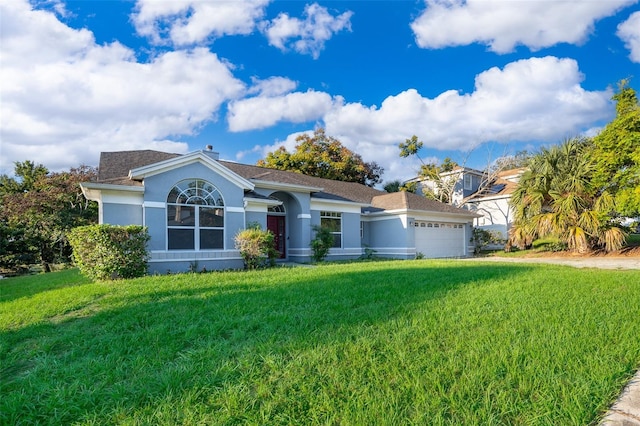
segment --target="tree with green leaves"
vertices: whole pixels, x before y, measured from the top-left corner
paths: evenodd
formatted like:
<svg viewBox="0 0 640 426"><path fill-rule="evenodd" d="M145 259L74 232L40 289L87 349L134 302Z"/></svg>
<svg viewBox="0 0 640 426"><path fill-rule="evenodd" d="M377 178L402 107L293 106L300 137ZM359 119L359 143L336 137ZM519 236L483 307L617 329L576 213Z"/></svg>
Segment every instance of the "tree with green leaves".
<svg viewBox="0 0 640 426"><path fill-rule="evenodd" d="M42 165L35 165L29 161L15 163L15 177L0 176L0 229L12 243L4 246L0 255L1 267L17 267L15 259L22 259L29 262L36 261L41 263L44 271L49 272L51 264L60 261L65 262L69 261L71 253L65 233L74 227L97 222L98 211L96 203L86 200L81 191L79 183L94 180L97 175L95 168L84 166L71 169L67 172L51 173ZM20 245L16 242L19 237Z"/></svg>
<svg viewBox="0 0 640 426"><path fill-rule="evenodd" d="M14 173L15 177L11 177L7 175L0 175L0 196L7 194L23 193L33 189L37 181L45 176L49 173L48 169L42 165L38 165L28 160L27 161L14 163Z"/></svg>
<svg viewBox="0 0 640 426"><path fill-rule="evenodd" d="M361 156L348 149L337 139L327 135L322 127L314 131L313 135L303 134L296 138L297 144L293 153L289 152L283 147L269 153L266 158L257 162L258 166L276 169L293 171L312 176L350 182L357 182L369 186L373 186L380 182L384 169L375 162L364 162Z"/></svg>
<svg viewBox="0 0 640 426"><path fill-rule="evenodd" d="M640 106L636 93L628 84L628 80L624 80L620 83L618 92L612 97L616 102L616 117L593 139L595 147L592 157L595 164L593 179L594 185L611 194L615 201L616 211L623 216L640 216Z"/></svg>
<svg viewBox="0 0 640 426"><path fill-rule="evenodd" d="M514 209L514 222L510 234L510 243L520 248L528 248L537 238L556 237L572 250L582 252L601 248L608 252L618 250L623 246L625 239L625 232L610 219L615 206L613 198L607 191L601 191L599 187L593 184L592 177L595 165L592 161L593 142L585 138L572 138L559 145L541 149L538 153L530 158L527 171L523 174L511 199L511 204Z"/></svg>

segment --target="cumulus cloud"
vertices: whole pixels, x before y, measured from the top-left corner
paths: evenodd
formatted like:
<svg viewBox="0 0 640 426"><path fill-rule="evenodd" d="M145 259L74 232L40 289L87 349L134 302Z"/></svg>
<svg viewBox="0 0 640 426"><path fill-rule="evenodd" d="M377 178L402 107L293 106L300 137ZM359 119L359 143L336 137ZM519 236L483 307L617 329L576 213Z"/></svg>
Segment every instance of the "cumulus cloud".
<svg viewBox="0 0 640 426"><path fill-rule="evenodd" d="M315 3L305 6L304 13L307 17L303 20L281 13L263 28L270 44L284 51L290 48L299 53L312 55L313 58L317 59L325 44L335 33L344 30L351 31L350 19L353 13L349 11L333 17L326 8Z"/></svg>
<svg viewBox="0 0 640 426"><path fill-rule="evenodd" d="M411 25L419 47L435 49L479 43L485 44L495 53L508 53L518 45L525 45L534 51L560 43L581 44L589 37L597 20L613 15L624 7L637 2L633 0L584 1L580 0L559 1L549 0L525 1L486 0L425 0L426 9Z"/></svg>
<svg viewBox="0 0 640 426"><path fill-rule="evenodd" d="M60 22L52 12L34 9L25 1L0 2L2 32L0 105L2 152L0 166L3 172L11 172L13 161L31 160L42 163L53 170L83 163L95 164L100 151L143 148L182 152L188 150L187 145L173 140L174 136L194 134L204 123L214 119L221 104L245 91L243 83L233 77L228 65L206 49L164 53L144 63L137 62L133 51L118 43L97 45L91 31L72 29Z"/></svg>
<svg viewBox="0 0 640 426"><path fill-rule="evenodd" d="M285 77L270 77L270 78L262 80L256 78L252 78L253 85L248 91L249 94L259 94L263 96L276 96L288 93L296 89L298 83Z"/></svg>
<svg viewBox="0 0 640 426"><path fill-rule="evenodd" d="M326 127L327 134L337 138L350 149L361 154L365 161L375 161L385 168L384 181L407 178L419 169L419 162L413 158L399 159L398 144L415 134L425 143L427 160L434 160L438 152L449 150L468 152L481 149L484 144L501 143L507 145L513 143L556 143L567 137L592 133L596 123L602 123L612 116L614 108L610 100L613 93L610 89L599 91L587 91L580 85L584 78L575 59L549 57L531 58L510 63L502 68L490 68L476 76L474 90L468 94L452 90L446 91L433 98L424 97L416 89L408 89L396 95L387 97L379 106L345 102L341 97L334 97L330 104L328 94L322 107L302 121L316 120ZM258 97L235 102L233 112L235 121L243 117L242 123L229 125L237 130L266 127L278 121L291 120L284 107L286 95L276 97ZM295 145L295 138L301 133L294 133L284 140L266 146L262 145L238 154L238 160L249 154L258 154L262 157L281 146L291 151Z"/></svg>
<svg viewBox="0 0 640 426"><path fill-rule="evenodd" d="M161 1L155 0L137 0L136 13L132 14L132 20L139 34L148 37L155 43L160 44L169 40L177 46L196 44L207 40L212 37L216 38L226 35L244 35L252 33L256 27L256 23L262 19L265 13L265 9L270 0L221 1L183 0Z"/></svg>
<svg viewBox="0 0 640 426"><path fill-rule="evenodd" d="M640 12L634 12L624 23L619 24L616 35L625 42L625 46L629 49L630 53L629 57L632 62L640 63Z"/></svg>
<svg viewBox="0 0 640 426"><path fill-rule="evenodd" d="M265 128L283 121L298 123L312 121L320 118L332 108L333 98L327 93L310 90L306 92L297 92L276 96L260 96L234 101L229 104L227 117L230 130L234 132Z"/></svg>
<svg viewBox="0 0 640 426"><path fill-rule="evenodd" d="M261 145L255 145L252 149L241 151L236 154L236 160L241 161L246 155L257 154L261 158L265 158L267 154L283 147L290 152L294 152L298 142L296 140L298 136L305 134L312 136L314 131L309 130L309 131L290 133L284 141L276 140L273 144Z"/></svg>
<svg viewBox="0 0 640 426"><path fill-rule="evenodd" d="M582 75L575 60L552 57L543 57L517 61L500 68L494 67L476 76L474 92L466 94L451 90L442 93L433 99L421 96L415 89L409 89L385 99L380 106L368 106L357 103L338 103L323 117L327 133L337 137L351 149L361 153L368 161L375 160L386 167L385 177L393 176L393 168L400 170L401 164L393 161L398 155L397 144L416 134L426 147L439 150L454 150L469 151L487 142L557 142L566 137L580 134L592 127L594 123L608 119L612 114L611 91L588 91L581 87Z"/></svg>

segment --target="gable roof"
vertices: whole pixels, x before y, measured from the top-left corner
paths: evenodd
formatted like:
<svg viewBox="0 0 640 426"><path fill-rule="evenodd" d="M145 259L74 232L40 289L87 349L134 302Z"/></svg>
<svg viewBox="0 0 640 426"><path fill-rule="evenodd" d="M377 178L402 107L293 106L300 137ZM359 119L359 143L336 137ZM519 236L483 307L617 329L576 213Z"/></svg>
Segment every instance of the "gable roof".
<svg viewBox="0 0 640 426"><path fill-rule="evenodd" d="M316 188L318 190L312 194L316 198L339 200L368 204L371 202L372 197L387 193L355 182L346 182L310 176L301 173L274 169L225 161L219 162L236 173L252 181L270 182L278 184L285 184Z"/></svg>
<svg viewBox="0 0 640 426"><path fill-rule="evenodd" d="M245 190L253 190L255 185L242 176L239 175L223 165L217 159L217 153L213 156L208 152L200 151L196 151L191 153L170 158L166 160L129 170L129 177L134 180L143 180L148 177L189 164L199 163L203 164L236 185Z"/></svg>
<svg viewBox="0 0 640 426"><path fill-rule="evenodd" d="M281 186L285 188L290 187L308 191L314 199L320 199L350 202L370 206L377 210L411 210L458 214L474 216L474 213L414 194L405 192L389 193L354 182L346 182L310 176L291 171L286 171L220 160L215 160L221 165L228 169L233 173L257 186L267 186L272 183L275 187ZM193 153L184 155L150 150L106 152L101 153L98 179L98 183L129 186L142 186L141 182L134 180L129 177L131 170L152 170L155 164L165 162L173 164L172 160L193 155Z"/></svg>
<svg viewBox="0 0 640 426"><path fill-rule="evenodd" d="M401 191L402 192L388 193L374 197L371 201L371 207L384 210L397 210L424 211L453 214L461 214L475 216L475 214L465 210L431 199L413 193Z"/></svg>
<svg viewBox="0 0 640 426"><path fill-rule="evenodd" d="M98 180L103 182L107 181L116 180L120 181L124 184L123 179L128 179L128 175L130 170L156 163L180 156L182 154L169 153L151 150L138 150L134 151L101 152L98 173Z"/></svg>

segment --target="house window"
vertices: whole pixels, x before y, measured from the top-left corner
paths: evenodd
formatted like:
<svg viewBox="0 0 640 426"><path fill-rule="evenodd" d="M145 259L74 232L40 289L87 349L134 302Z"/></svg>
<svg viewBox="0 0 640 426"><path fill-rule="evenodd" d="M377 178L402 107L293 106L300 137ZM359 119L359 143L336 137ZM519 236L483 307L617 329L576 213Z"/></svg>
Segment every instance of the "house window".
<svg viewBox="0 0 640 426"><path fill-rule="evenodd" d="M465 174L463 180L464 178L464 190L471 190L472 188L472 176L467 174Z"/></svg>
<svg viewBox="0 0 640 426"><path fill-rule="evenodd" d="M278 214L282 215L286 214L286 211L283 203L280 204L275 206L269 206L268 209L268 213L271 214ZM282 201L274 197L269 197L272 199L278 201Z"/></svg>
<svg viewBox="0 0 640 426"><path fill-rule="evenodd" d="M222 196L216 187L206 181L199 179L188 179L180 182L171 189L167 198L167 220L168 250L191 250L224 249L224 202Z"/></svg>
<svg viewBox="0 0 640 426"><path fill-rule="evenodd" d="M341 213L337 212L332 212L320 211L320 223L321 227L326 228L330 231L333 236L334 241L332 247L337 248L342 248L342 228Z"/></svg>

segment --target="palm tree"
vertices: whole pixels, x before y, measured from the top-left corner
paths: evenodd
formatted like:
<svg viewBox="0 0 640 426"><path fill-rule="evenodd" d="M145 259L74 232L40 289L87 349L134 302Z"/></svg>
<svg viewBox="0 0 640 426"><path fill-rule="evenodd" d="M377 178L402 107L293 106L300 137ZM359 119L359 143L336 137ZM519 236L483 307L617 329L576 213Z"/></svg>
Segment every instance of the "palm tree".
<svg viewBox="0 0 640 426"><path fill-rule="evenodd" d="M613 198L607 191L602 192L590 182L594 167L590 154L593 148L591 140L583 138L574 138L564 141L561 145L545 148L531 158L528 171L523 174L511 200L515 212L514 217L515 221L510 234L510 244L523 248L530 246L535 239L552 236L557 238L574 251L585 252L591 249L602 248L606 251L620 250L626 240L624 231L611 223L611 213L614 208Z"/></svg>

